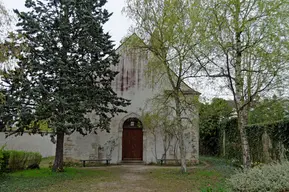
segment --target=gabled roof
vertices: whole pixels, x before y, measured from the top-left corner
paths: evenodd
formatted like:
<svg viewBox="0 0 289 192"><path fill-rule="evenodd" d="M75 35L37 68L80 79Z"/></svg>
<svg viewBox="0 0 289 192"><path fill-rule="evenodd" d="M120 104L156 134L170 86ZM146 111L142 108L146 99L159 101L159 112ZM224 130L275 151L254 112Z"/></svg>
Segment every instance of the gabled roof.
<svg viewBox="0 0 289 192"><path fill-rule="evenodd" d="M186 87L188 88L183 90L182 89L183 94L188 95L201 95L201 93L195 90L189 86L186 82L182 81L183 85ZM115 49L118 50L122 48L120 47L124 47L127 42L134 37L138 39L139 40L144 44L145 44L141 38L135 33L133 33L133 34L124 39L123 42ZM173 74L177 77L176 73L171 69L170 69Z"/></svg>

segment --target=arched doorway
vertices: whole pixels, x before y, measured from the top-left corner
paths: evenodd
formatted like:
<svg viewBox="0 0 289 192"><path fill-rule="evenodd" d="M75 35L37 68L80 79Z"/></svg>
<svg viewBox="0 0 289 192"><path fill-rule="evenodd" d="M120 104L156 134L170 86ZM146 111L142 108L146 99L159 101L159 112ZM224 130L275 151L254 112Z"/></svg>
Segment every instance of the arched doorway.
<svg viewBox="0 0 289 192"><path fill-rule="evenodd" d="M124 122L123 127L122 146L122 160L143 160L143 132L142 128L143 128L142 124L140 120L136 118L129 118Z"/></svg>

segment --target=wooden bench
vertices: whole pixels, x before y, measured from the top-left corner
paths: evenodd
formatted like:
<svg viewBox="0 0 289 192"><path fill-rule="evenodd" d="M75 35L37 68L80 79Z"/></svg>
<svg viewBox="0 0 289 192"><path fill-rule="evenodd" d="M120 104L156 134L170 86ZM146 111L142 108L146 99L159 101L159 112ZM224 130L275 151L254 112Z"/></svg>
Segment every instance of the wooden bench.
<svg viewBox="0 0 289 192"><path fill-rule="evenodd" d="M108 164L109 166L111 159L97 159L95 160L79 160L82 161L83 165L83 167L85 167L85 163L86 161L91 162L101 162L105 161L107 166Z"/></svg>
<svg viewBox="0 0 289 192"><path fill-rule="evenodd" d="M164 165L165 162L170 161L178 161L178 159L158 159L158 160L162 166L163 165Z"/></svg>

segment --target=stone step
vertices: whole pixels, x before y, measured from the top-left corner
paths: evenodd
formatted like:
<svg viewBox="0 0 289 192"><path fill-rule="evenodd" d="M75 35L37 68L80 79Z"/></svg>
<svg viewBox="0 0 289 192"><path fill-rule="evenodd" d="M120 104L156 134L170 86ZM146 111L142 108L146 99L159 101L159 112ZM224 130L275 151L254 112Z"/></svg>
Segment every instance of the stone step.
<svg viewBox="0 0 289 192"><path fill-rule="evenodd" d="M121 164L130 165L141 165L145 164L144 161L138 160L125 160L121 161Z"/></svg>

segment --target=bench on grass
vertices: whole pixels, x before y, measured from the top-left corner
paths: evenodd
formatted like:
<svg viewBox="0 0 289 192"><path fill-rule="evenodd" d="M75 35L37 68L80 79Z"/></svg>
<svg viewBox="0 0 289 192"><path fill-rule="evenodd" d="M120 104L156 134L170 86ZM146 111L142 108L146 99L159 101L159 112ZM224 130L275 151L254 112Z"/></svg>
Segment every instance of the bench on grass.
<svg viewBox="0 0 289 192"><path fill-rule="evenodd" d="M79 160L82 161L83 165L83 167L85 167L85 163L88 161L89 162L104 162L105 161L107 166L108 164L109 166L111 159L97 159L95 160Z"/></svg>
<svg viewBox="0 0 289 192"><path fill-rule="evenodd" d="M177 162L179 160L177 159L167 159L161 158L163 159L158 159L158 161L159 161L161 165L163 165L168 161L173 161Z"/></svg>

